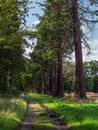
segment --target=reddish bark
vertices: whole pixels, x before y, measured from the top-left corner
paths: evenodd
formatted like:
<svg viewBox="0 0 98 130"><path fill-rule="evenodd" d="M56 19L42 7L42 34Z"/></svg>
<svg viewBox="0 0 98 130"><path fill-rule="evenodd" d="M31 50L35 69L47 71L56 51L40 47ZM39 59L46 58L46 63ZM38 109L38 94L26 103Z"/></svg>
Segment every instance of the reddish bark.
<svg viewBox="0 0 98 130"><path fill-rule="evenodd" d="M62 43L60 38L58 38L58 44L57 42L58 46L57 60L58 58L57 65L57 86L55 86L55 91L53 96L56 97L63 97L64 96L64 92L63 79L63 73L62 60Z"/></svg>
<svg viewBox="0 0 98 130"><path fill-rule="evenodd" d="M76 70L76 77L75 92L75 97L83 99L86 98L85 84L84 79L83 65L82 54L81 39L80 23L79 21L78 14L78 5L77 0L72 0L73 4L73 12L72 10L73 14L73 23L74 29L73 27L74 35L74 39L75 53Z"/></svg>

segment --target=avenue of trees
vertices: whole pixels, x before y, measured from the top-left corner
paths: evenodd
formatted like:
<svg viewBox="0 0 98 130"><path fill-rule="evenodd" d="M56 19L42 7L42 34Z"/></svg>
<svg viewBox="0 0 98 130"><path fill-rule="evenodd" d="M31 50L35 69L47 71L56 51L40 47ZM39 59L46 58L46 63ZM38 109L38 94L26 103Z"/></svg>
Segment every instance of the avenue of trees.
<svg viewBox="0 0 98 130"><path fill-rule="evenodd" d="M96 24L98 15L97 7L98 5L97 0L53 0L55 1L49 0L45 0L43 4L41 3L37 3L44 11L43 16L39 16L40 24L36 25L33 33L26 29L26 17L29 11L28 4L31 2L28 0L0 0L0 92L3 93L5 92L24 91L28 92L33 91L40 93L51 95L54 97L60 97L64 96L64 92L75 92L74 97L83 99L86 98L86 91L98 92L98 87L97 89L98 81L98 61L92 61L83 63L82 56L82 44L84 44L89 50L89 46L86 41L85 36L82 29L83 25L85 27L91 28L91 26ZM32 39L36 39L36 44L32 53L31 52L29 58L24 56L25 49L29 44L27 38L27 36ZM70 58L71 52L75 52L75 63L66 61L66 59Z"/></svg>

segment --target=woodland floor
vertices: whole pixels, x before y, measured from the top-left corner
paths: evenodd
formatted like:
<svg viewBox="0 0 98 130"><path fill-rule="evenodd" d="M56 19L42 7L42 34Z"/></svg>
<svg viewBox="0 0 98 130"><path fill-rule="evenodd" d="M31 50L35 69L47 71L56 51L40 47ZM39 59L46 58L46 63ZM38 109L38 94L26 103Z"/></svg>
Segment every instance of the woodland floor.
<svg viewBox="0 0 98 130"><path fill-rule="evenodd" d="M27 105L27 113L24 121L23 121L19 130L69 130L69 128L64 122L56 113L52 111L47 107L43 104L36 100L27 96L26 95ZM88 99L93 101L98 102L98 93L94 94L96 93L87 93L87 95ZM73 94L70 95L73 97Z"/></svg>

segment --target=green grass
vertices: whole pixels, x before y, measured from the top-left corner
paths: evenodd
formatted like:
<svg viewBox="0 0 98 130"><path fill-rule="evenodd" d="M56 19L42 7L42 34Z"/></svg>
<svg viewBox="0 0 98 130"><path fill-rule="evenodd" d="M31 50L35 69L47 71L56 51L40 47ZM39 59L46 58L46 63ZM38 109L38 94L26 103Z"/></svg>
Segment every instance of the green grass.
<svg viewBox="0 0 98 130"><path fill-rule="evenodd" d="M17 130L20 124L24 118L24 117L26 113L26 102L21 98L15 98L9 97L11 98L5 97L7 98L2 97L1 99L0 97L0 130Z"/></svg>
<svg viewBox="0 0 98 130"><path fill-rule="evenodd" d="M47 115L43 108L37 103L33 103L35 104L31 104L31 106L33 109L34 116L33 123L33 130L54 130L54 127Z"/></svg>
<svg viewBox="0 0 98 130"><path fill-rule="evenodd" d="M63 117L65 121L69 126L71 129L72 130L98 130L98 103L90 102L91 101L87 102L70 102L66 101L66 102L61 99L48 97L49 96L42 95L32 94L31 96L36 99L39 100L46 105L51 109L56 112L62 117Z"/></svg>

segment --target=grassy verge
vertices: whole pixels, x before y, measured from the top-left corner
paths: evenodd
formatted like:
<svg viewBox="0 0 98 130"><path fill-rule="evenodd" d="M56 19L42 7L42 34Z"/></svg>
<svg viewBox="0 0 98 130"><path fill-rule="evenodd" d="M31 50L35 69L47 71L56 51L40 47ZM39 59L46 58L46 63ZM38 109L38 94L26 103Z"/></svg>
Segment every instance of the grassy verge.
<svg viewBox="0 0 98 130"><path fill-rule="evenodd" d="M35 104L31 104L31 106L33 109L34 116L33 123L33 129L36 130L54 130L54 126L53 125L49 119L43 108L37 103L33 103Z"/></svg>
<svg viewBox="0 0 98 130"><path fill-rule="evenodd" d="M10 98L6 97L7 98L2 97L1 99L0 97L0 130L17 130L26 113L26 102L21 98L16 98L8 97Z"/></svg>
<svg viewBox="0 0 98 130"><path fill-rule="evenodd" d="M98 130L98 103L90 102L68 102L68 101L66 102L61 99L55 98L51 98L47 96L42 95L32 94L31 96L36 99L39 100L46 105L51 109L58 113L59 115L60 113L60 116L64 118L65 122L67 122L67 123L71 129L72 130Z"/></svg>

